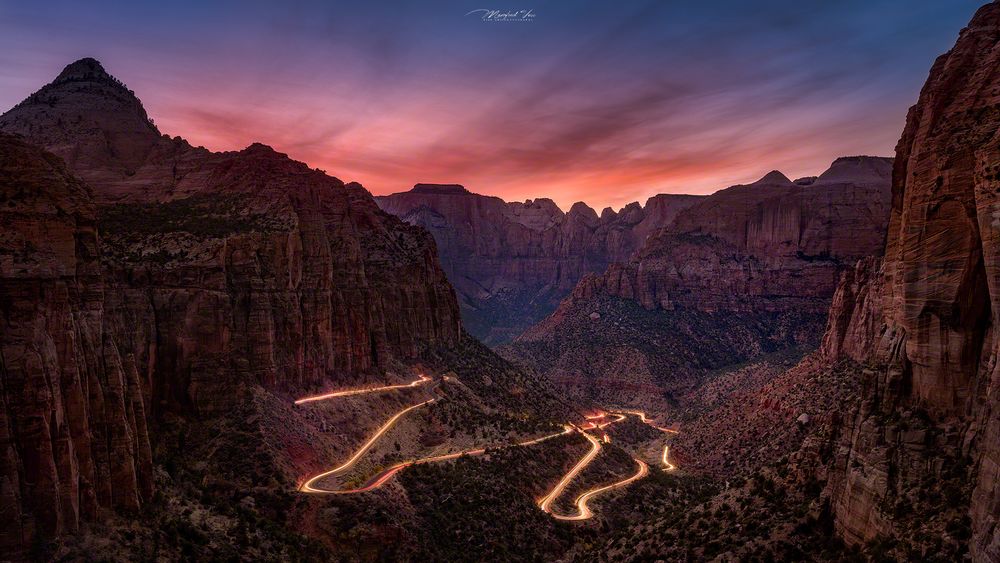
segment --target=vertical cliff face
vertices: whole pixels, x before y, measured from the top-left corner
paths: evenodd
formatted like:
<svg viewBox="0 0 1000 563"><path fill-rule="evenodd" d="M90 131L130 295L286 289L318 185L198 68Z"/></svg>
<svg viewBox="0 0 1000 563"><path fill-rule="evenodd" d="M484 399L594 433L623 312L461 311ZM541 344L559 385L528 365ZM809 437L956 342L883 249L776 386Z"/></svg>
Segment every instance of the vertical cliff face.
<svg viewBox="0 0 1000 563"><path fill-rule="evenodd" d="M142 389L134 356L119 346L104 301L95 208L89 190L67 171L59 159L12 137L0 136L0 313L3 329L0 333L0 515L0 546L9 548L27 542L37 534L48 536L76 529L82 519L93 519L100 509L134 510L152 494L152 466Z"/></svg>
<svg viewBox="0 0 1000 563"><path fill-rule="evenodd" d="M443 267L459 294L464 318L470 331L488 344L504 343L547 315L586 273L603 271L611 262L626 260L650 234L673 221L679 212L700 200L699 196L663 194L650 198L645 207L633 202L617 213L608 209L600 216L583 202L577 202L566 214L550 200L544 198L508 203L499 198L475 194L458 185L417 184L411 191L375 198L381 208L409 223L427 228L436 240Z"/></svg>
<svg viewBox="0 0 1000 563"><path fill-rule="evenodd" d="M971 515L973 559L1000 559L1000 486L997 469L1000 458L1000 422L998 416L996 317L1000 298L998 260L998 192L1000 180L1000 5L993 3L981 8L952 50L937 60L915 106L911 109L897 151L893 180L893 201L883 272L871 272L867 287L845 288L830 315L837 320L823 348L833 356L847 355L870 362L873 367L864 403L844 444L830 486L838 531L851 542L903 534L888 515L893 505L933 491L936 483L946 482L953 468L969 466L961 478L976 483L968 496L957 494L946 503Z"/></svg>
<svg viewBox="0 0 1000 563"><path fill-rule="evenodd" d="M723 189L679 212L670 224L649 237L628 263L610 265L603 273L585 276L551 316L531 327L502 351L509 357L529 365L572 390L619 404L624 401L649 401L647 407L661 401L664 394L678 395L712 371L791 346L819 341L824 321L841 273L862 257L881 254L889 211L891 158L850 157L837 160L820 178L796 184L779 172L771 172L756 183Z"/></svg>
<svg viewBox="0 0 1000 563"><path fill-rule="evenodd" d="M462 328L455 294L439 264L433 239L424 231L381 211L364 187L344 183L258 143L240 152L213 153L158 135L133 94L92 59L70 64L58 79L0 117L0 130L22 135L4 139L0 253L0 303L4 409L0 421L2 540L10 545L74 528L80 520L96 517L100 508L135 509L150 495L152 480L147 418L155 424L164 414L209 416L227 411L253 385L279 390L345 385L376 376L393 361L414 361L424 347L454 345ZM33 146L53 149L64 161Z"/></svg>
<svg viewBox="0 0 1000 563"><path fill-rule="evenodd" d="M105 266L114 291L107 298L137 332L120 335L138 357L151 387L154 410L174 404L209 411L227 408L241 382L255 381L273 388L347 383L383 368L389 359L415 359L422 344L451 344L459 339L460 325L454 294L437 263L433 241L423 232L381 212L360 185L342 183L260 144L222 157L212 171L202 195L161 203L119 204L102 208L100 224L106 241Z"/></svg>
<svg viewBox="0 0 1000 563"><path fill-rule="evenodd" d="M862 257L881 253L888 216L890 159L871 157L850 157L836 160L828 171L807 186L795 184L775 170L753 184L736 186L717 192L678 214L671 224L650 237L629 263L611 266L602 276L593 277L575 291L578 296L598 292L638 301L645 309L672 309L679 307L704 311L783 311L793 307L821 313L827 310L841 271Z"/></svg>

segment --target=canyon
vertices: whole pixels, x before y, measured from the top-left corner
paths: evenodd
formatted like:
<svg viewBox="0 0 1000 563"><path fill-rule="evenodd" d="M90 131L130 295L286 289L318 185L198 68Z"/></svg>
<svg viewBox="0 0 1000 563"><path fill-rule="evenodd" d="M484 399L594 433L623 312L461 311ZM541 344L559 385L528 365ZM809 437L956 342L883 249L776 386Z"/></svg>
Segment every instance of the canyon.
<svg viewBox="0 0 1000 563"><path fill-rule="evenodd" d="M412 190L375 198L381 208L409 223L425 228L435 238L442 266L458 295L464 323L470 333L491 346L506 343L527 328L550 314L586 273L602 271L611 263L625 260L655 231L673 221L678 213L700 201L700 195L662 194L649 198L644 207L634 201L617 212L608 207L599 214L583 202L576 203L565 213L551 199L539 198L522 202L506 202L497 197L474 194L461 185L417 184Z"/></svg>
<svg viewBox="0 0 1000 563"><path fill-rule="evenodd" d="M789 347L818 344L840 275L862 257L881 254L890 206L891 159L874 157L843 157L817 177L792 182L777 170L755 182L720 190L677 214L672 222L649 237L627 262L611 264L602 274L586 274L553 314L499 350L508 358L528 366L572 392L581 390L589 398L630 402L641 407L646 399L665 409L661 396L682 393L699 383L707 373Z"/></svg>
<svg viewBox="0 0 1000 563"><path fill-rule="evenodd" d="M214 152L160 132L137 96L93 58L79 59L0 119L0 559L411 561L967 560L1000 561L1000 411L997 324L1000 296L1000 1L981 7L950 51L939 57L907 118L893 157L845 156L818 175L792 180L779 171L703 196L663 194L600 213L580 201L564 212L549 198L509 202L452 184L417 183L410 191L377 196L257 142L239 151Z"/></svg>

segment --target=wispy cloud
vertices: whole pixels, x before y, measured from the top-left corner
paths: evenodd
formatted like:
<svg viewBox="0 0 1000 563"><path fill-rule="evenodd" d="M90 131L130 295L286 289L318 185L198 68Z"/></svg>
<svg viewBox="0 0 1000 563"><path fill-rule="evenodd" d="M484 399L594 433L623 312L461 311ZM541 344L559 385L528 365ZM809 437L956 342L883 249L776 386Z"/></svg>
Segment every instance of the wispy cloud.
<svg viewBox="0 0 1000 563"><path fill-rule="evenodd" d="M595 1L525 4L538 15L532 23L488 24L463 14L483 6L479 0L458 0L433 3L347 3L307 2L286 6L253 2L134 4L115 2L84 6L70 1L49 10L37 4L0 4L0 102L10 107L76 57L95 56L138 93L162 130L216 150L238 149L258 140L344 179L360 181L376 193L400 191L420 181L461 182L476 191L514 199L549 196L566 208L577 200L618 207L660 192L709 192L732 183L752 181L775 167L792 176L817 174L838 155L862 153L891 154L908 105L913 102L934 56L948 48L980 0L914 0L903 9L891 0L810 3L770 0L755 2L646 1L615 4Z"/></svg>

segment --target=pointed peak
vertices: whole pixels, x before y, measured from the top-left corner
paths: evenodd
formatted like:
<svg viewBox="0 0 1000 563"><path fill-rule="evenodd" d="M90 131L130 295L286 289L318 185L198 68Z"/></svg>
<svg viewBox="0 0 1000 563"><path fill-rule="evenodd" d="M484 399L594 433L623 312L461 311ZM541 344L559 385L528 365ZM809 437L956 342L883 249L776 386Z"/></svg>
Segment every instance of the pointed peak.
<svg viewBox="0 0 1000 563"><path fill-rule="evenodd" d="M777 170L773 170L755 182L750 185L778 185L780 186L793 184L791 180L781 172Z"/></svg>
<svg viewBox="0 0 1000 563"><path fill-rule="evenodd" d="M54 82L59 83L71 81L90 80L107 80L113 78L105 70L99 61L93 58L87 57L78 60L66 66L63 70L57 77Z"/></svg>

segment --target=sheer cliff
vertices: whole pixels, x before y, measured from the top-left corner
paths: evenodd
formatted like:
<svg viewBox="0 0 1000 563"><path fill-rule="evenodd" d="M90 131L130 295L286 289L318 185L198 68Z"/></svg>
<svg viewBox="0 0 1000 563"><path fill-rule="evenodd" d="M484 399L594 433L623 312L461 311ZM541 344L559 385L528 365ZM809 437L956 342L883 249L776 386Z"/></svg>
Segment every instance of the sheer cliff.
<svg viewBox="0 0 1000 563"><path fill-rule="evenodd" d="M55 80L0 117L0 130L18 137L3 137L0 278L3 413L0 419L2 542L12 546L77 527L78 520L94 518L101 508L136 510L151 493L150 440L145 426L175 416L211 416L229 411L256 385L275 392L311 387L358 384L379 376L391 362L415 362L424 348L455 345L462 337L457 300L438 262L434 240L424 231L379 210L369 193L357 184L346 184L258 143L238 152L214 153L159 134L133 93L90 58L69 65Z"/></svg>
<svg viewBox="0 0 1000 563"><path fill-rule="evenodd" d="M911 540L914 532L896 517L905 507L930 497L946 500L939 519L946 520L952 511L958 524L946 533L961 534L963 518L972 522L969 546L974 561L1000 560L1000 481L1000 429L996 326L1000 300L998 197L1000 193L1000 96L1000 3L982 7L950 51L937 60L915 106L911 108L897 150L892 189L892 207L884 264L865 270L866 282L843 288L830 315L837 320L823 346L830 359L847 357L870 364L860 411L850 423L828 486L837 530L848 542L859 543L882 537Z"/></svg>
<svg viewBox="0 0 1000 563"><path fill-rule="evenodd" d="M458 185L419 184L409 191L375 198L380 207L410 223L424 227L434 236L445 271L458 293L464 321L471 332L485 342L494 345L506 342L553 311L558 303L586 273L602 272L611 262L627 260L650 234L673 221L679 212L699 201L699 196L662 194L650 198L644 207L634 202L616 213L608 207L600 214L580 201L565 213L549 199L540 198L523 202L506 202L499 198L475 194Z"/></svg>

